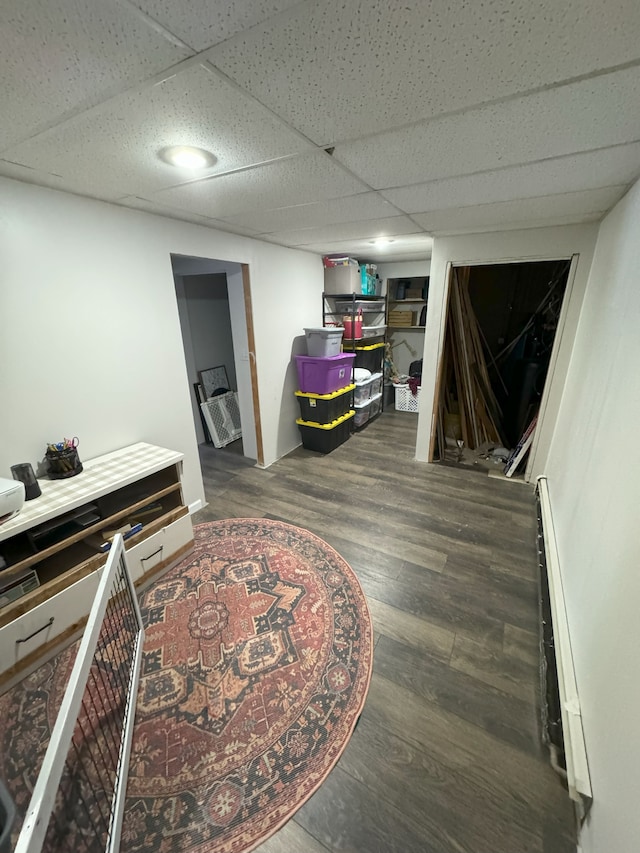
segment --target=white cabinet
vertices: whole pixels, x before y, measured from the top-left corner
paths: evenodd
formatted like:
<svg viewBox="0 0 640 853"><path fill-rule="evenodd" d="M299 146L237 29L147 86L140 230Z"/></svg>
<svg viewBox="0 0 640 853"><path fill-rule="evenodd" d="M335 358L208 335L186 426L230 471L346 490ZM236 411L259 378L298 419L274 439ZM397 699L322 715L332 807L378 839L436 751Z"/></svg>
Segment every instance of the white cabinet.
<svg viewBox="0 0 640 853"><path fill-rule="evenodd" d="M75 633L86 620L96 591L100 572L108 557L103 547L117 529L141 525L125 543L133 578L140 585L168 567L191 548L193 541L192 522L182 496L181 475L182 454L142 442L86 462L82 474L63 480L40 479L41 497L26 503L18 515L0 526L0 552L7 566L0 573L0 581L5 588L27 572L31 574L30 590L0 608L0 686L24 665L30 665L49 649Z"/></svg>
<svg viewBox="0 0 640 853"><path fill-rule="evenodd" d="M186 543L190 543L194 537L190 515L183 515L143 541L127 549L127 563L134 582L142 580L155 573L166 563L167 559L175 555L183 549Z"/></svg>
<svg viewBox="0 0 640 853"><path fill-rule="evenodd" d="M32 653L44 644L51 643L75 625L82 617L87 615L98 587L99 572L96 571L73 584L0 628L0 672L7 670Z"/></svg>

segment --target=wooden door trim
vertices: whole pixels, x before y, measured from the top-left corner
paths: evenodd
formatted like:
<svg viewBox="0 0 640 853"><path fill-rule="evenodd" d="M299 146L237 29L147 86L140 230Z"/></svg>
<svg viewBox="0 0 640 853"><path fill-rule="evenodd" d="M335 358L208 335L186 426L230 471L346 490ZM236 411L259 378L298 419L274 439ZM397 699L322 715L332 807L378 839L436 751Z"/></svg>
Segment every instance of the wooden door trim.
<svg viewBox="0 0 640 853"><path fill-rule="evenodd" d="M445 341L454 265L452 262L448 262L445 271L445 290L443 298L443 309L440 324L438 347L438 360L432 407L430 440L427 459L427 463L433 463L434 459L435 444L437 429L438 407L440 396L444 358Z"/></svg>
<svg viewBox="0 0 640 853"><path fill-rule="evenodd" d="M247 335L253 406L256 436L257 462L259 466L264 467L264 455L258 387L257 367L255 349L255 342L251 294L249 264L241 264Z"/></svg>

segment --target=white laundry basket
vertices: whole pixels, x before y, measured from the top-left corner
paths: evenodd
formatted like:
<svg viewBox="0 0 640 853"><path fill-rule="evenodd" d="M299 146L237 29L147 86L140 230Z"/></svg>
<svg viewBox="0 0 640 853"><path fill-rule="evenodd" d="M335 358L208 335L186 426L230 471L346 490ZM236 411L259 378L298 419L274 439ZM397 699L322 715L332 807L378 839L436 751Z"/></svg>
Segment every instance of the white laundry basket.
<svg viewBox="0 0 640 853"><path fill-rule="evenodd" d="M417 396L413 395L409 384L397 384L395 387L395 407L396 411L405 411L414 413L418 412L421 389L420 385L417 389Z"/></svg>

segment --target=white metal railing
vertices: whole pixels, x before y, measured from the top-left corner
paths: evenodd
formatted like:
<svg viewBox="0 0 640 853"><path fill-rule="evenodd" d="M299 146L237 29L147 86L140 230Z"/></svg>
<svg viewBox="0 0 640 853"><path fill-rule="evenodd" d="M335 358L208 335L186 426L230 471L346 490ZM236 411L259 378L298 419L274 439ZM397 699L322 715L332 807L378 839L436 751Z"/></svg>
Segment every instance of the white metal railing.
<svg viewBox="0 0 640 853"><path fill-rule="evenodd" d="M144 634L139 606L127 566L122 537L118 534L113 541L60 709L22 827L14 853L39 853L43 850L74 850L81 838L90 850L118 853Z"/></svg>

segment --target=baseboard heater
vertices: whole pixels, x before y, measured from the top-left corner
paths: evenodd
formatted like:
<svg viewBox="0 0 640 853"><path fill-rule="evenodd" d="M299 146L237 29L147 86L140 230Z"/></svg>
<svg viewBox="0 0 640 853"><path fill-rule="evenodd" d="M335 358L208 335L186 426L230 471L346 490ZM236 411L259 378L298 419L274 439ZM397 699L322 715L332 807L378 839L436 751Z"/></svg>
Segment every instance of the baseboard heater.
<svg viewBox="0 0 640 853"><path fill-rule="evenodd" d="M544 476L537 480L538 516L538 546L541 582L542 650L542 666L541 675L543 732L552 752L552 762L557 769L565 771L569 793L575 804L580 824L586 817L592 804L592 791L566 611L561 573L547 480Z"/></svg>

